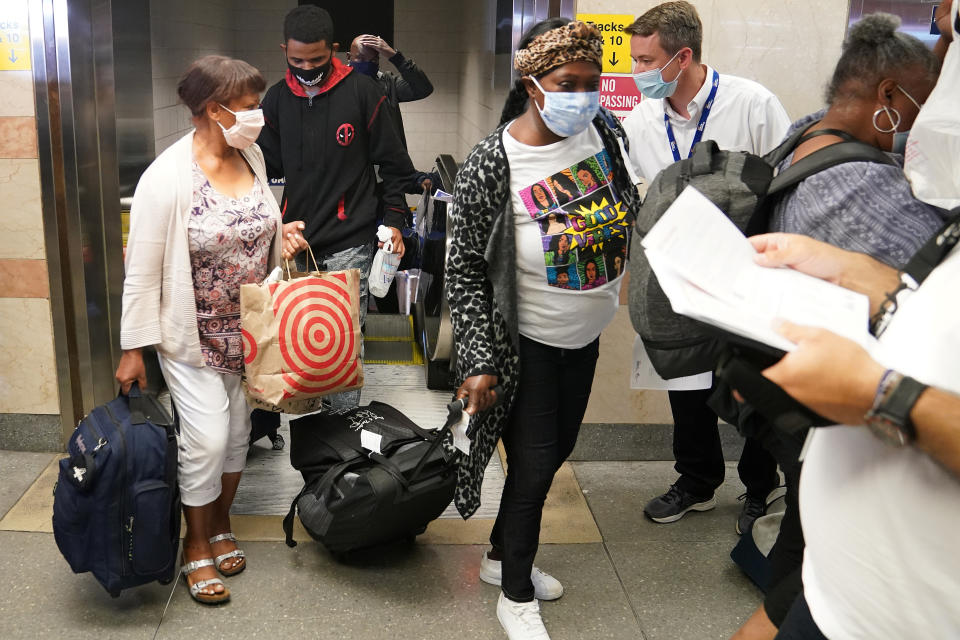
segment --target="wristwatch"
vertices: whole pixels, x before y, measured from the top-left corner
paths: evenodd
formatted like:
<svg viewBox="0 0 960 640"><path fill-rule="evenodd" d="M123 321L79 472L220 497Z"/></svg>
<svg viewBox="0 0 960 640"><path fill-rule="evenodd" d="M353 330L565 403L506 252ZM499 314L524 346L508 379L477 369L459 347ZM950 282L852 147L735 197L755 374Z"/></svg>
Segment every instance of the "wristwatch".
<svg viewBox="0 0 960 640"><path fill-rule="evenodd" d="M916 438L916 430L909 417L911 411L920 395L929 387L916 380L892 370L887 370L878 385L873 405L865 416L865 423L876 436L891 445L901 447L912 443Z"/></svg>

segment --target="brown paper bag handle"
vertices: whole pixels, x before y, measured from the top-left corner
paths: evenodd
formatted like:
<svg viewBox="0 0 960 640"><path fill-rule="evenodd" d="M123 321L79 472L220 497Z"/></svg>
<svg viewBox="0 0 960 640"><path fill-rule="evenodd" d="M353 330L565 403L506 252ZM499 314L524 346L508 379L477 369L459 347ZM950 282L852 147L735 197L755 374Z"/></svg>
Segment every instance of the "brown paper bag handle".
<svg viewBox="0 0 960 640"><path fill-rule="evenodd" d="M307 250L311 262L313 263L314 271L318 273L320 272L318 265L311 247L308 244ZM288 259L284 259L284 264L286 272L287 280L292 280L292 274L290 266L290 262Z"/></svg>

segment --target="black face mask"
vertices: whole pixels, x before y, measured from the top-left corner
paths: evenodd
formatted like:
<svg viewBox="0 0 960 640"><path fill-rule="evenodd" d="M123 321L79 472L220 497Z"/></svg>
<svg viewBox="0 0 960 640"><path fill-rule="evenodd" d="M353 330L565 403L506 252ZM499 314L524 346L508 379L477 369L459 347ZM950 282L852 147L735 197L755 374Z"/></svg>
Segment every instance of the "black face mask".
<svg viewBox="0 0 960 640"><path fill-rule="evenodd" d="M324 65L319 67L315 67L309 70L300 68L288 63L288 67L290 71L299 82L305 86L314 87L320 84L330 69L331 64L329 61Z"/></svg>

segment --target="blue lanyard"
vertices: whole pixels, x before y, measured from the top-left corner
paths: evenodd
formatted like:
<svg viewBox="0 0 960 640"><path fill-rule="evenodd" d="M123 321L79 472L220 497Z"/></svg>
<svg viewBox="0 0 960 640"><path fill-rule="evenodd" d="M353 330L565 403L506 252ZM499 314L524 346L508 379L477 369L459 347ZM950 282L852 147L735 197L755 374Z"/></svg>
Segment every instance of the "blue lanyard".
<svg viewBox="0 0 960 640"><path fill-rule="evenodd" d="M714 69L713 76L712 87L704 107L687 157L690 157L695 146L702 138L705 127L716 96L719 83L719 73ZM678 147L668 115L664 112L664 118L667 135L673 156L675 161L680 161L681 157L679 152Z"/></svg>

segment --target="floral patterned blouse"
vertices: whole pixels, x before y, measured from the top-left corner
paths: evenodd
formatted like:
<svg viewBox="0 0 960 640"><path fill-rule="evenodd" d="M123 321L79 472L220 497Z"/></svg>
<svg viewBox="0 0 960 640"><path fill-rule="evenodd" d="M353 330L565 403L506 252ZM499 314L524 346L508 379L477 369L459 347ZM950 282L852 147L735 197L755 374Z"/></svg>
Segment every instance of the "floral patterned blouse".
<svg viewBox="0 0 960 640"><path fill-rule="evenodd" d="M240 328L240 286L247 283L260 282L267 276L269 255L277 224L270 214L265 189L256 178L250 192L238 199L220 193L214 189L198 164L193 162L193 198L187 227L201 348L205 364L220 372L239 374L243 372L243 349Z"/></svg>

